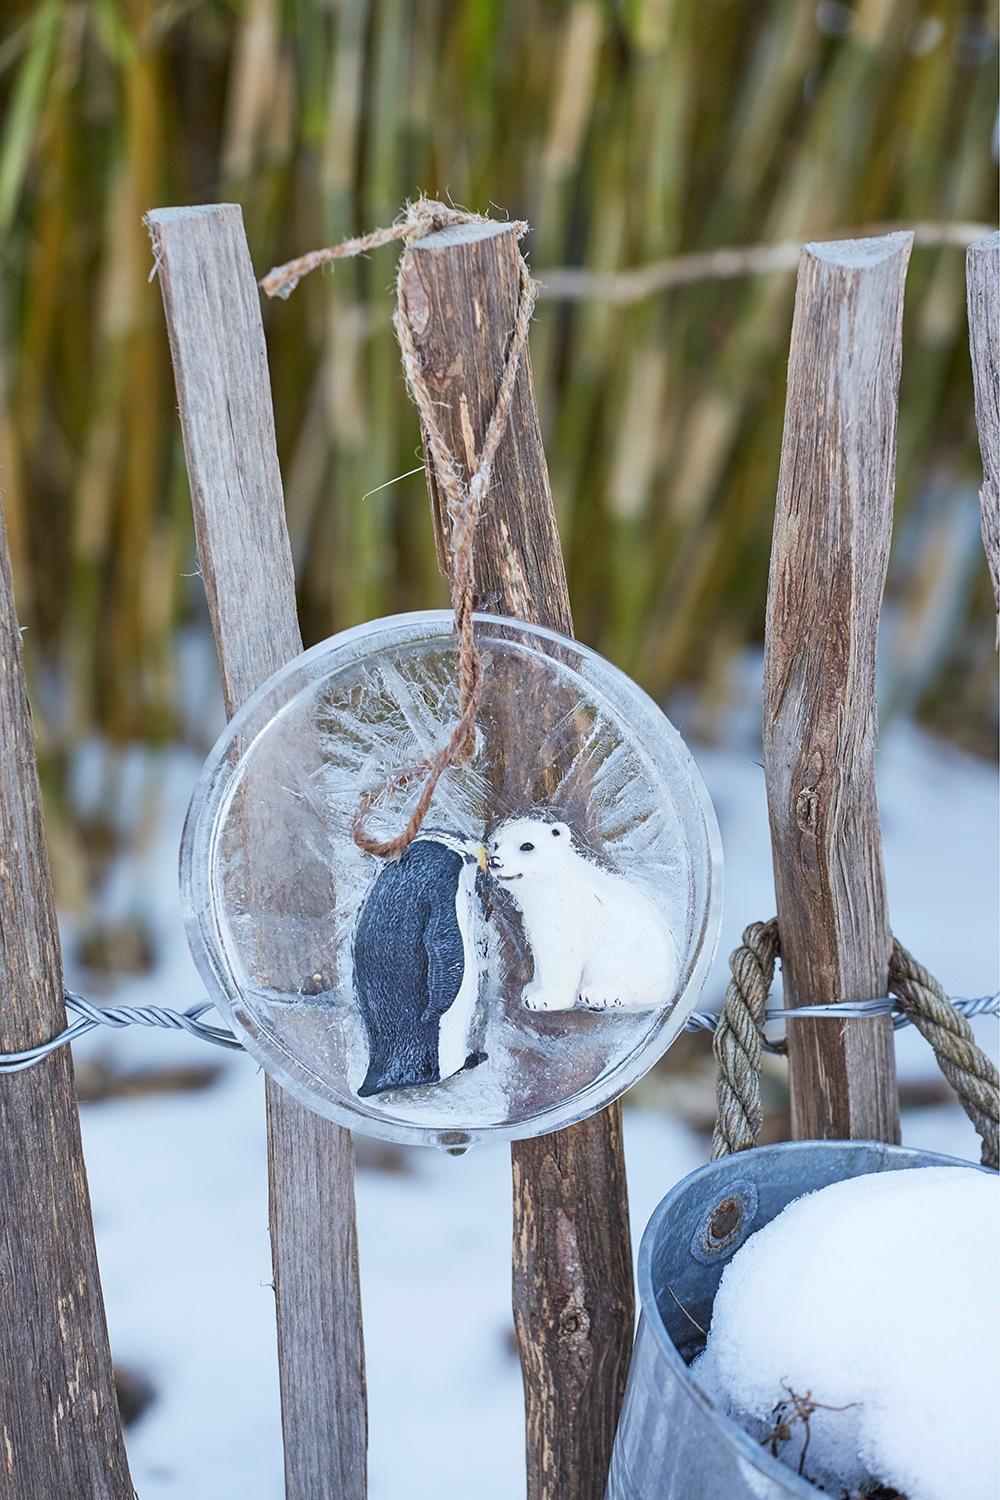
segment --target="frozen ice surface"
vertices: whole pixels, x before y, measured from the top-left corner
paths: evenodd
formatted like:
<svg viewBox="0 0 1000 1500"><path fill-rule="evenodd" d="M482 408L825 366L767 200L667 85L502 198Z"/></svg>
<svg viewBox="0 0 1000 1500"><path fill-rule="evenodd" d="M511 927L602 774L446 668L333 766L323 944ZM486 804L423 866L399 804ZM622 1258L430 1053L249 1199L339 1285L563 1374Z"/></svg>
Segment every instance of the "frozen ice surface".
<svg viewBox="0 0 1000 1500"><path fill-rule="evenodd" d="M913 1500L995 1500L1000 1486L1000 1380L997 1373L1000 1344L1000 1180L995 1175L958 1167L873 1173L830 1186L798 1199L745 1243L726 1268L716 1297L708 1346L692 1368L696 1381L759 1440L795 1416L794 1396L816 1405L790 1424L788 1438L778 1443L778 1457L798 1468L807 1441L802 1473L838 1496L878 1479Z"/></svg>
<svg viewBox="0 0 1000 1500"><path fill-rule="evenodd" d="M473 759L441 776L424 824L483 840L509 817L542 812L568 822L578 847L642 890L674 938L679 957L679 983L665 977L659 1004L598 1016L578 1007L557 1016L530 1013L521 1000L533 966L519 911L496 881L483 880L478 922L483 977L468 1050L484 1052L486 1061L441 1083L357 1099L367 1068L367 1045L353 996L352 941L359 913L379 873L380 862L357 847L351 825L363 797L385 792L392 779L439 751L459 718L452 632L373 644L355 658L317 659L281 689L287 699L238 732L243 750L231 779L221 784L217 833L190 879L199 885L191 902L213 951L206 973L233 975L223 1002L285 1082L317 1107L360 1112L390 1138L394 1126L481 1130L518 1125L608 1080L605 1099L625 1086L614 1078L648 1044L675 1033L685 1018L673 1003L693 969L703 941L710 858L698 794L664 719L644 705L628 723L601 668L590 660L583 675L553 646L549 655L511 634L479 633L484 685ZM424 778L420 775L374 804L368 830L386 839L405 828Z"/></svg>

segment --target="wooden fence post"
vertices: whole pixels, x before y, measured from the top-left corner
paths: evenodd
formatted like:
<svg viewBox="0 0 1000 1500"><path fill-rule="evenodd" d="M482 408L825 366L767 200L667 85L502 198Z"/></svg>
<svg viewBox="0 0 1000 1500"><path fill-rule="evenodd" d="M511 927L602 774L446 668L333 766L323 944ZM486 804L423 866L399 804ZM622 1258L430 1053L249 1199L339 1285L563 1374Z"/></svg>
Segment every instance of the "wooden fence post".
<svg viewBox="0 0 1000 1500"><path fill-rule="evenodd" d="M291 556L285 521L259 297L238 204L155 210L148 217L168 324L200 557L230 715L273 672L301 650ZM272 1250L276 1299L287 1500L362 1500L366 1492L367 1414L354 1198L354 1151L351 1133L309 1110L267 1077Z"/></svg>
<svg viewBox="0 0 1000 1500"><path fill-rule="evenodd" d="M808 245L802 252L796 298L767 608L764 705L764 751L786 1006L886 996L891 943L874 772L876 731L875 668L878 621L891 535L903 291L912 235L899 233L876 239ZM844 1020L798 1019L787 1029L794 1137L899 1139L892 1024L887 1018Z"/></svg>
<svg viewBox="0 0 1000 1500"><path fill-rule="evenodd" d="M602 1500L631 1349L634 1303L620 1107L617 1103L578 1126L512 1146L514 1199L514 1308L525 1385L529 1500ZM483 443L515 322L519 293L517 233L512 226L493 223L450 227L413 243L404 254L403 281L407 314L442 432L468 478L471 462ZM570 606L526 350L521 361L511 412L498 450L476 544L476 578L481 607L572 633ZM429 465L428 480L440 552L447 522Z"/></svg>
<svg viewBox="0 0 1000 1500"><path fill-rule="evenodd" d="M132 1500L99 1279L70 1051L65 1047L26 1072L0 1076L0 1302L4 1330L0 1342L0 1494L18 1500ZM10 565L5 529L0 523L0 1051L17 1051L39 1044L66 1028L62 968Z"/></svg>
<svg viewBox="0 0 1000 1500"><path fill-rule="evenodd" d="M990 568L998 616L998 640L1000 636L1000 231L971 245L967 252L968 313L977 423L984 473L980 497L983 540Z"/></svg>

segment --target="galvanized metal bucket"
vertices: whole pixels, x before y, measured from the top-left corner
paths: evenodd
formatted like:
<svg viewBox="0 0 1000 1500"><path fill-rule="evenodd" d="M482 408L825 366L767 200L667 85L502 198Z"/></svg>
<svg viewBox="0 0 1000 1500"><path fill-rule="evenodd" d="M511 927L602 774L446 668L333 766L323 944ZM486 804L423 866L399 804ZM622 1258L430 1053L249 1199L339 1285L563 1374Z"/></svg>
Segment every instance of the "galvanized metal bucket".
<svg viewBox="0 0 1000 1500"><path fill-rule="evenodd" d="M660 1202L641 1241L638 1270L641 1316L610 1471L606 1500L786 1500L817 1500L816 1488L779 1462L712 1404L691 1379L688 1364L705 1345L698 1327L709 1329L716 1290L727 1263L750 1234L768 1223L794 1198L837 1181L874 1172L933 1166L972 1166L949 1157L873 1142L786 1142L728 1156L690 1174Z"/></svg>

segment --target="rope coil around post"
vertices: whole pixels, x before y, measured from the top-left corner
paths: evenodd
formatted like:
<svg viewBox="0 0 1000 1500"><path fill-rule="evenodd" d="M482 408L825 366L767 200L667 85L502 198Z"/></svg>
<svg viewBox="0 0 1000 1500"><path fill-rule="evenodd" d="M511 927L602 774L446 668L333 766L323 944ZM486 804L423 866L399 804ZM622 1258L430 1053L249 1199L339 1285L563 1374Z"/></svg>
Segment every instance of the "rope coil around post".
<svg viewBox="0 0 1000 1500"><path fill-rule="evenodd" d="M731 977L713 1045L719 1068L716 1090L718 1118L713 1134L712 1159L755 1146L763 1120L760 1085L767 1000L780 948L776 919L750 924L730 959ZM970 1024L949 1000L940 984L894 937L889 972L889 987L908 1017L934 1049L936 1060L982 1140L982 1165L1000 1168L1000 1074L974 1039Z"/></svg>
<svg viewBox="0 0 1000 1500"><path fill-rule="evenodd" d="M777 920L751 923L743 932L742 945L733 952L729 960L732 977L727 988L723 1009L712 1045L719 1068L716 1085L717 1119L713 1134L711 1160L755 1146L763 1121L761 1085L765 1012L779 950Z"/></svg>

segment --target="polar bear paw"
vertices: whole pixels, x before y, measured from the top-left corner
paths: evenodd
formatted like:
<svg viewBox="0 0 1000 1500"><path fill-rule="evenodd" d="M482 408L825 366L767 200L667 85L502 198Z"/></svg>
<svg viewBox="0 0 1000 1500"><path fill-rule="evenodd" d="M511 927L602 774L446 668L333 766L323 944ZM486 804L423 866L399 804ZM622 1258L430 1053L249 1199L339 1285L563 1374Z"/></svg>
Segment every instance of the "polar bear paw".
<svg viewBox="0 0 1000 1500"><path fill-rule="evenodd" d="M600 995L593 991L581 991L579 999L582 1007L592 1010L602 1010L623 1007L624 1003L620 997Z"/></svg>
<svg viewBox="0 0 1000 1500"><path fill-rule="evenodd" d="M536 984L531 984L523 990L522 1001L526 1009L533 1011L557 1011L571 1009L575 1002L575 995L571 994L568 998Z"/></svg>

